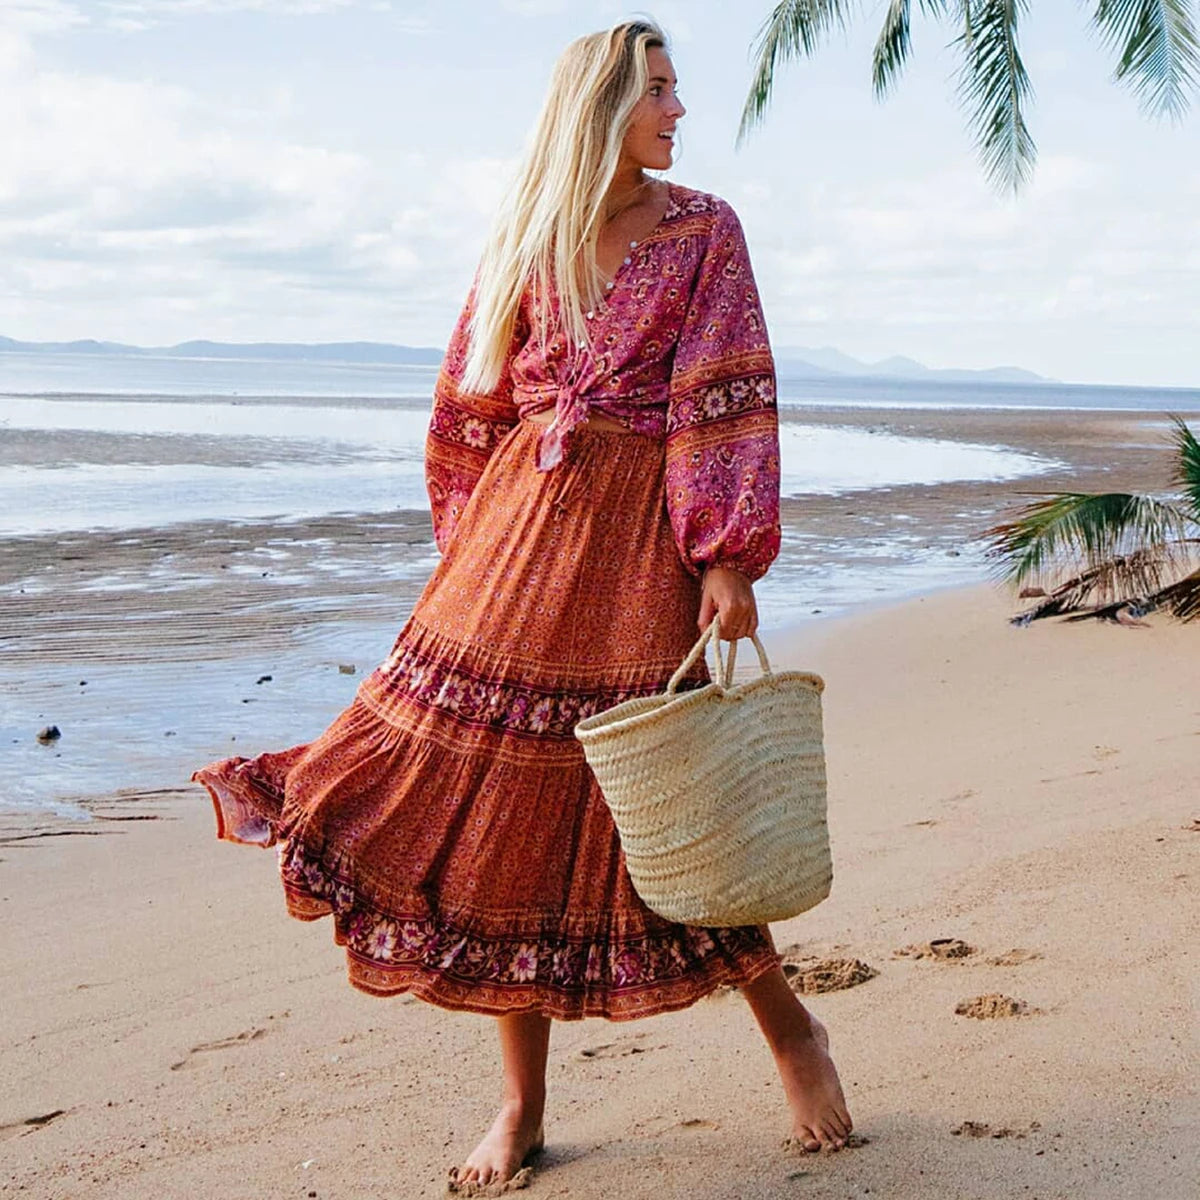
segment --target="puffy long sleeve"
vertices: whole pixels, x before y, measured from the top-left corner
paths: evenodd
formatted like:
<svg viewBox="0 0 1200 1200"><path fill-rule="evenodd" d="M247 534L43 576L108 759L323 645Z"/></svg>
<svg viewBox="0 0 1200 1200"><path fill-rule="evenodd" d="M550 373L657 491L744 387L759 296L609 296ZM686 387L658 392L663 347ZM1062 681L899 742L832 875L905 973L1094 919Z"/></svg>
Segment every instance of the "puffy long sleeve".
<svg viewBox="0 0 1200 1200"><path fill-rule="evenodd" d="M475 289L474 283L450 339L435 385L431 417L425 444L425 480L431 508L434 534L438 549L444 553L456 524L496 446L519 419L512 395L511 362L526 333L518 317L499 384L491 394L467 393L460 387L469 345L468 324L474 307Z"/></svg>
<svg viewBox="0 0 1200 1200"><path fill-rule="evenodd" d="M668 404L666 454L666 501L675 540L686 568L697 574L710 565L732 567L754 580L763 575L778 553L780 542L779 506L780 464L774 363L742 228L732 207L718 199L712 230L698 269L673 359Z"/></svg>

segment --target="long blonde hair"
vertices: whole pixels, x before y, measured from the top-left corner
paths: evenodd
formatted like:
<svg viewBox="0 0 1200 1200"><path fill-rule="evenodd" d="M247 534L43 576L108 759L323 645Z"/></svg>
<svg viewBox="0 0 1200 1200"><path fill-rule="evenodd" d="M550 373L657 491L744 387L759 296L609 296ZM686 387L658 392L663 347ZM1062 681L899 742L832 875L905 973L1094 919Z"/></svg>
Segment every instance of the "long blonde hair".
<svg viewBox="0 0 1200 1200"><path fill-rule="evenodd" d="M579 38L568 46L555 65L546 98L529 146L499 210L481 258L470 325L470 344L461 385L467 392L487 393L497 387L510 346L522 290L530 282L543 338L547 306L542 301L551 282L558 297L564 331L574 344L589 340L585 312L598 301L604 282L595 258L606 193L613 180L629 119L648 82L647 50L668 45L664 31L651 20L636 20Z"/></svg>

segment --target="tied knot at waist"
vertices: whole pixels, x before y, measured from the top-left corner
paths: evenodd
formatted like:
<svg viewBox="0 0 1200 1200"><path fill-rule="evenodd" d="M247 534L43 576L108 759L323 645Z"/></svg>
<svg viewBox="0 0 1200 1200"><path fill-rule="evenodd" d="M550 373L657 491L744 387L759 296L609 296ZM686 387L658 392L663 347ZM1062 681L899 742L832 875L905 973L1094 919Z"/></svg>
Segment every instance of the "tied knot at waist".
<svg viewBox="0 0 1200 1200"><path fill-rule="evenodd" d="M537 449L537 469L543 472L551 470L563 461L568 438L572 431L588 419L590 406L587 398L581 395L575 387L568 385L555 388L554 419L544 429L538 440Z"/></svg>
<svg viewBox="0 0 1200 1200"><path fill-rule="evenodd" d="M544 411L546 399L554 398L554 417L545 427L538 440L536 455L537 470L544 472L550 471L562 462L568 450L572 432L589 419L592 400L605 400L651 404L657 402L665 403L668 388L642 388L618 395L589 396L582 393L578 385L566 384L514 389L513 398L518 407L533 403Z"/></svg>

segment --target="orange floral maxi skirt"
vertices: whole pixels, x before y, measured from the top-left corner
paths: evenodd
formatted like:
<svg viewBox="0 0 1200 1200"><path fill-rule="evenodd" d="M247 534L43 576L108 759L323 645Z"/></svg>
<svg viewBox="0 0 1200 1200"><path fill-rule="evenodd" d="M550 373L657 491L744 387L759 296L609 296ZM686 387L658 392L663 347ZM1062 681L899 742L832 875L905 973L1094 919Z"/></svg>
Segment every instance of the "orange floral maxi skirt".
<svg viewBox="0 0 1200 1200"><path fill-rule="evenodd" d="M615 827L572 730L579 719L632 697L660 692L695 640L701 585L683 568L665 511L663 445L654 438L581 426L566 461L548 474L535 470L535 443L543 427L521 421L498 446L462 515L444 554L388 656L360 685L352 703L313 742L252 759L230 758L195 771L215 802L219 838L277 847L288 911L304 921L332 914L335 940L346 947L350 983L378 996L407 992L441 1006L490 1014L537 1010L551 1017L628 1019L686 1007L722 984L744 985L780 962L767 927L701 928L671 923L648 910L631 886ZM700 663L685 686L697 686L708 678Z"/></svg>

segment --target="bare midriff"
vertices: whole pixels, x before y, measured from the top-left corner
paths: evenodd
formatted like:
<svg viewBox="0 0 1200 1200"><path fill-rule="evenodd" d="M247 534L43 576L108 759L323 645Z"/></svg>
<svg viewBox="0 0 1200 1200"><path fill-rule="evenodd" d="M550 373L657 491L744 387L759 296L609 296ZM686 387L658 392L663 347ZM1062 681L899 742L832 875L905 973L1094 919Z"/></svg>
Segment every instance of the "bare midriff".
<svg viewBox="0 0 1200 1200"><path fill-rule="evenodd" d="M592 412L581 426L594 429L630 433L636 432L614 418L598 412ZM555 414L553 408L541 411L527 414L523 419L542 425L549 425L553 420Z"/></svg>

